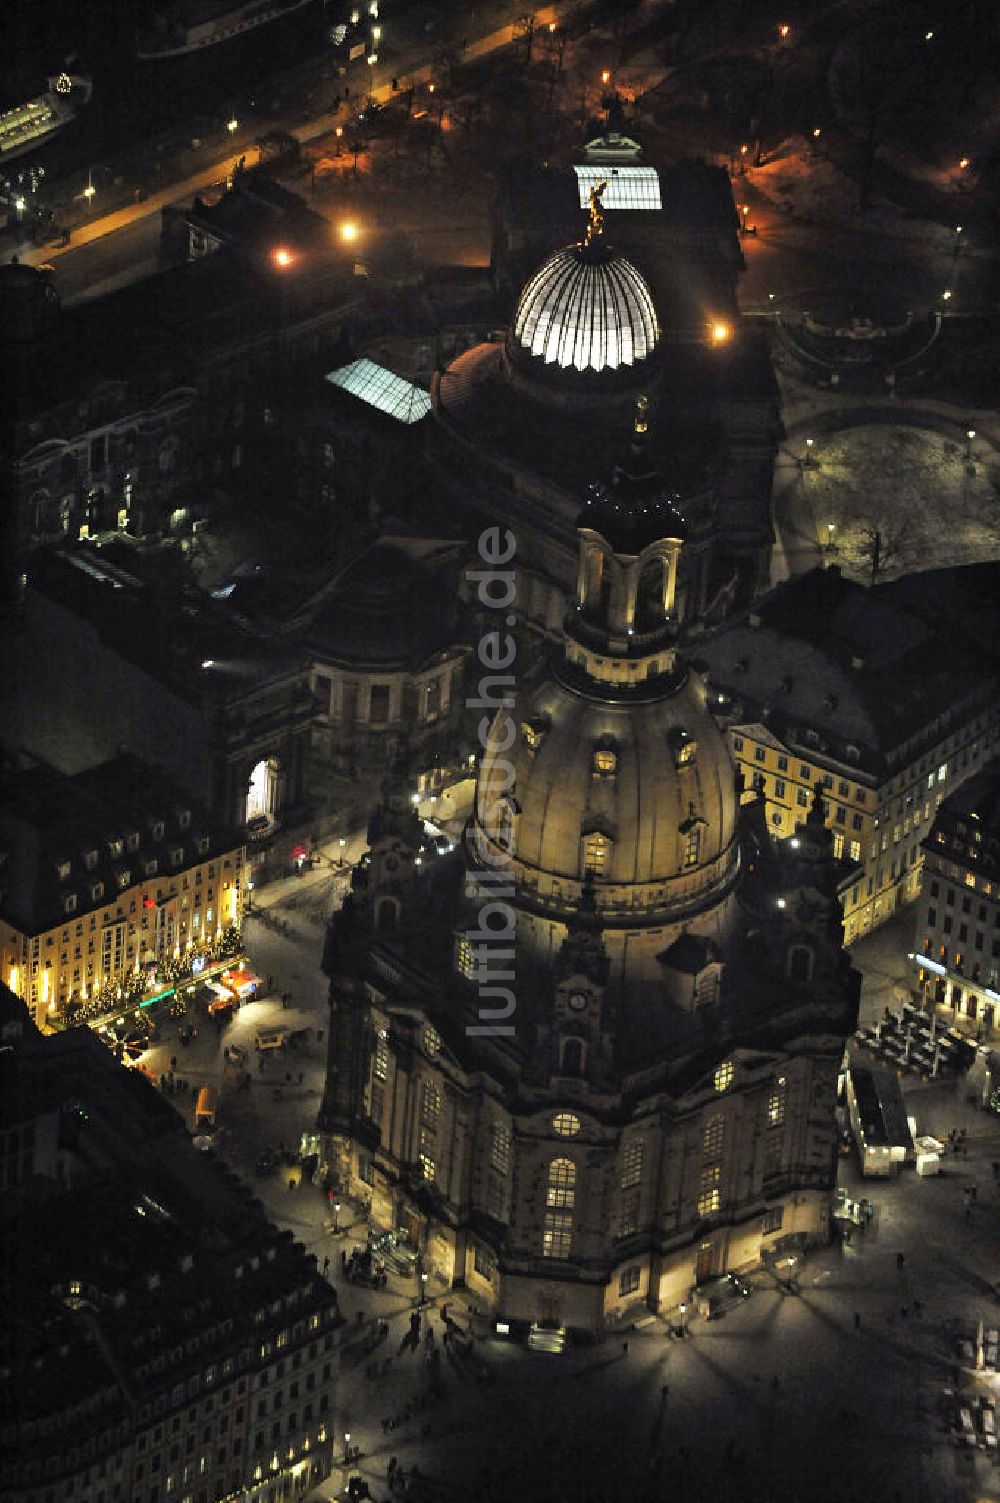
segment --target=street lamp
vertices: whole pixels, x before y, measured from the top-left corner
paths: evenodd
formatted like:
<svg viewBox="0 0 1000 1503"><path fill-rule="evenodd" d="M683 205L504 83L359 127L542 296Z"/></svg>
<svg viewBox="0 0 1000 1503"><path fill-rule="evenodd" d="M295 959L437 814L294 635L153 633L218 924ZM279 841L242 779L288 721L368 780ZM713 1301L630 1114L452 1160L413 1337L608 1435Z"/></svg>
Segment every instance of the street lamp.
<svg viewBox="0 0 1000 1503"><path fill-rule="evenodd" d="M336 154L339 158L341 154L341 144L344 133L344 129L342 125L338 125L335 129L336 145Z"/></svg>
<svg viewBox="0 0 1000 1503"><path fill-rule="evenodd" d="M730 328L727 322L720 320L716 320L710 326L710 335L711 341L714 345L718 346L727 342L730 336Z"/></svg>
<svg viewBox="0 0 1000 1503"><path fill-rule="evenodd" d="M227 121L226 128L231 135L238 129L239 123L238 119L234 116Z"/></svg>
<svg viewBox="0 0 1000 1503"><path fill-rule="evenodd" d="M787 40L790 34L790 25L783 23L778 26L778 33L780 40L785 41Z"/></svg>
<svg viewBox="0 0 1000 1503"><path fill-rule="evenodd" d="M249 880L247 884L247 906L246 911L248 914L252 912L252 896L254 888L254 884L252 880Z"/></svg>
<svg viewBox="0 0 1000 1503"><path fill-rule="evenodd" d="M611 80L611 71L604 69L601 74L601 81L604 86L608 85Z"/></svg>
<svg viewBox="0 0 1000 1503"><path fill-rule="evenodd" d="M339 231L341 239L348 243L355 241L358 235L358 226L352 222L348 221L341 224Z"/></svg>
<svg viewBox="0 0 1000 1503"><path fill-rule="evenodd" d="M334 1223L333 1228L334 1234L338 1234L340 1229L339 1224L339 1216L341 1209L341 1203L338 1201L334 1201Z"/></svg>
<svg viewBox="0 0 1000 1503"><path fill-rule="evenodd" d="M342 836L339 839L339 866L343 867L345 860L345 856L346 838Z"/></svg>
<svg viewBox="0 0 1000 1503"><path fill-rule="evenodd" d="M966 432L966 458L967 464L971 466L973 461L973 445L976 435L976 430L970 428Z"/></svg>
<svg viewBox="0 0 1000 1503"><path fill-rule="evenodd" d="M741 233L745 236L747 233L747 223L750 207L747 203L740 204L740 212L742 216Z"/></svg>
<svg viewBox="0 0 1000 1503"><path fill-rule="evenodd" d="M814 461L812 453L812 449L814 445L814 439L808 436L805 440L806 452L804 458L804 466L808 468L814 466Z"/></svg>
<svg viewBox="0 0 1000 1503"><path fill-rule="evenodd" d="M420 1276L421 1284L421 1304L425 1304L427 1301L427 1291L428 1274L425 1272L421 1272Z"/></svg>
<svg viewBox="0 0 1000 1503"><path fill-rule="evenodd" d="M941 295L943 304L950 301L952 297L952 290L947 288L943 290Z"/></svg>
<svg viewBox="0 0 1000 1503"><path fill-rule="evenodd" d="M295 257L291 250L283 246L279 246L273 250L271 259L274 265L284 271L294 265Z"/></svg>
<svg viewBox="0 0 1000 1503"><path fill-rule="evenodd" d="M344 1433L344 1462L345 1468L350 1462L350 1456L349 1452L351 1433L346 1431Z"/></svg>
<svg viewBox="0 0 1000 1503"><path fill-rule="evenodd" d="M967 157L962 157L958 163L959 171L966 171L970 165L970 159Z"/></svg>

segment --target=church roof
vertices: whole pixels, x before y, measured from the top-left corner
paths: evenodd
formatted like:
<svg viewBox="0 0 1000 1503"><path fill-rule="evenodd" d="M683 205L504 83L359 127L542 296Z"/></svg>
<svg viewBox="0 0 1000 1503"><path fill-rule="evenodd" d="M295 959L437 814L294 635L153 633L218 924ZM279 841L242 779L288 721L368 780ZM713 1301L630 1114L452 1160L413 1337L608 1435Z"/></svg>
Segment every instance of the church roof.
<svg viewBox="0 0 1000 1503"><path fill-rule="evenodd" d="M362 667L416 671L436 654L454 647L458 638L457 609L443 583L401 549L386 543L378 543L347 569L315 615L308 636L316 652Z"/></svg>

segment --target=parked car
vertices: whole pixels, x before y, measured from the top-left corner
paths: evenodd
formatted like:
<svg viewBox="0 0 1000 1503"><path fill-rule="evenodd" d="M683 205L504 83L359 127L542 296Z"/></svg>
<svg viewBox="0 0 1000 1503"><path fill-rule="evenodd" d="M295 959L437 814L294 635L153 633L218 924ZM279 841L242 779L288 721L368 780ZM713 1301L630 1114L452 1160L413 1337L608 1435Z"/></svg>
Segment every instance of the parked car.
<svg viewBox="0 0 1000 1503"><path fill-rule="evenodd" d="M695 1306L699 1313L708 1320L722 1316L730 1306L750 1297L752 1291L750 1285L736 1273L730 1272L709 1280L695 1289L693 1296Z"/></svg>

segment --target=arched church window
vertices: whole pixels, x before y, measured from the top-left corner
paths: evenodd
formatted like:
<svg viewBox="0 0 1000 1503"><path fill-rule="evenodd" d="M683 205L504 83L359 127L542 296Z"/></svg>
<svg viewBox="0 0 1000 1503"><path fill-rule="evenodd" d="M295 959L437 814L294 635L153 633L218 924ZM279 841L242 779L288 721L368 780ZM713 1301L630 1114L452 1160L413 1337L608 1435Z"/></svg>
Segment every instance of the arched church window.
<svg viewBox="0 0 1000 1503"><path fill-rule="evenodd" d="M728 1089L734 1079L734 1066L732 1060L727 1060L720 1063L714 1074L713 1081L715 1089L719 1094Z"/></svg>
<svg viewBox="0 0 1000 1503"><path fill-rule="evenodd" d="M787 977L795 983L807 984L812 980L814 957L812 949L804 945L794 945L788 950L787 965Z"/></svg>
<svg viewBox="0 0 1000 1503"><path fill-rule="evenodd" d="M698 865L700 855L701 827L697 825L687 831L684 841L684 865L686 869Z"/></svg>
<svg viewBox="0 0 1000 1503"><path fill-rule="evenodd" d="M561 1040L560 1051L560 1073L569 1076L578 1076L584 1073L586 1054L586 1046L584 1041L578 1038L569 1038Z"/></svg>
<svg viewBox="0 0 1000 1503"><path fill-rule="evenodd" d="M626 1145L624 1154L621 1178L621 1189L633 1188L641 1183L644 1159L644 1139L636 1138Z"/></svg>
<svg viewBox="0 0 1000 1503"><path fill-rule="evenodd" d="M375 921L375 929L385 932L393 932L397 926L399 914L399 905L397 900L390 897L384 897L379 900L376 910Z"/></svg>
<svg viewBox="0 0 1000 1503"><path fill-rule="evenodd" d="M560 1157L550 1161L548 1171L546 1204L549 1209L573 1209L575 1202L576 1167L571 1159Z"/></svg>

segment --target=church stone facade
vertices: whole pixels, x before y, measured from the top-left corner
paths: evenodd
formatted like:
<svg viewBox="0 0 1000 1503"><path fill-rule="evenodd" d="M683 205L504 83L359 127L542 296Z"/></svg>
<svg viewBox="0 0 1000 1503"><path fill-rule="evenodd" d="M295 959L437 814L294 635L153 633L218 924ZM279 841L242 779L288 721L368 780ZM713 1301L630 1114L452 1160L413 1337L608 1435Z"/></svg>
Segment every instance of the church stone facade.
<svg viewBox="0 0 1000 1503"><path fill-rule="evenodd" d="M551 388L631 414L630 441L610 482L589 487L577 508L575 589L551 659L526 678L491 720L463 851L428 866L404 770L390 774L370 823L368 858L328 932L324 964L330 979L329 1067L319 1123L326 1169L344 1194L370 1190L374 1222L408 1231L432 1290L468 1287L505 1321L599 1332L633 1306L672 1310L707 1276L753 1264L781 1245L826 1241L837 1160L836 1083L845 1040L856 1024L860 980L844 951L836 864L819 797L791 838L769 837L762 799L742 803L738 772L707 707L705 687L685 662L676 596L690 524L648 441L643 386L656 333L639 277L603 241L598 205L586 241L563 252L565 304L546 280L545 327L522 328L521 362L537 359ZM626 304L644 319L645 338L608 335Z"/></svg>

